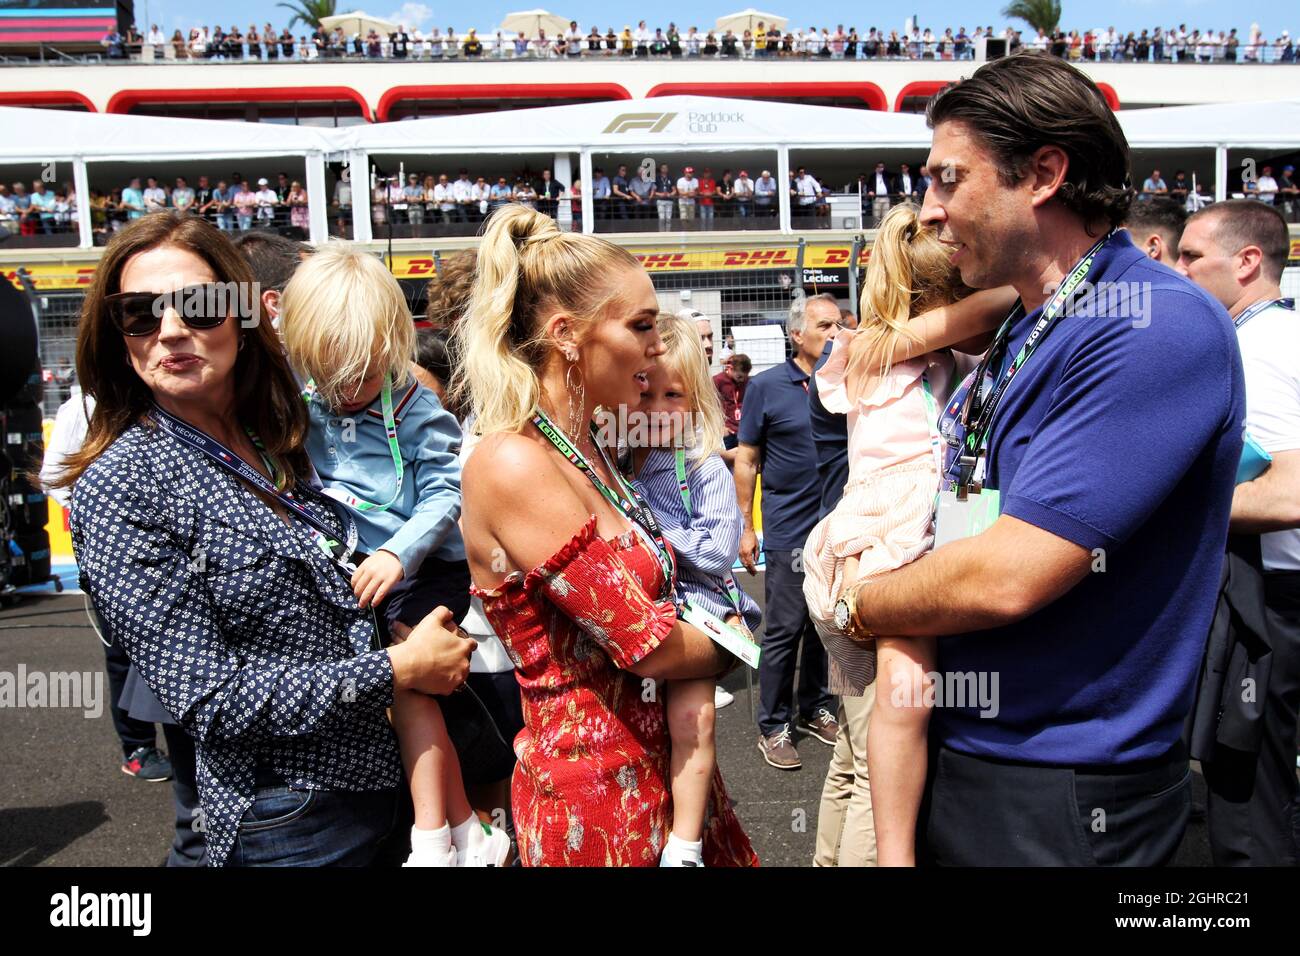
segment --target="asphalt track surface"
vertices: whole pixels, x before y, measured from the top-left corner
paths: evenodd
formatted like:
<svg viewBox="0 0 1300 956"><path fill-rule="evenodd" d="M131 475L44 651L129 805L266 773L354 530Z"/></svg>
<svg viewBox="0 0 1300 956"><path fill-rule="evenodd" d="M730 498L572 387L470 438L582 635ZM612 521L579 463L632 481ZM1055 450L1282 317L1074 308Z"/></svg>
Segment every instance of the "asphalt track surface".
<svg viewBox="0 0 1300 956"><path fill-rule="evenodd" d="M170 784L141 782L120 772L120 750L107 707L98 718L88 718L78 709L0 708L0 843L0 866L159 866L164 861L171 837L172 806ZM724 683L737 696L734 704L718 712L717 735L719 764L738 813L765 866L811 866L820 793L832 748L810 738L795 739L804 765L798 771L779 771L765 765L757 749L757 731L751 719L744 672L736 671ZM16 606L0 610L0 671L15 673L20 663L31 671L102 671L102 649L84 614L82 595L48 593L25 598ZM1209 852L1203 819L1193 819L1175 862L1185 866L1209 866ZM762 603L762 575L754 579L741 573L742 585ZM1194 774L1194 801L1203 807L1205 790L1199 774Z"/></svg>

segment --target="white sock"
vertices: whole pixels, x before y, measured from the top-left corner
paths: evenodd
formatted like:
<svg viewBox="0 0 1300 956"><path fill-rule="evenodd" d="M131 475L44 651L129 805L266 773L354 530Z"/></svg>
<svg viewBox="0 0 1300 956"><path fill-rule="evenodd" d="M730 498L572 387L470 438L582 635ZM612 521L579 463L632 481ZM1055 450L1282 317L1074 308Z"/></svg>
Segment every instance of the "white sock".
<svg viewBox="0 0 1300 956"><path fill-rule="evenodd" d="M689 842L681 839L674 834L670 833L667 844L663 852L663 857L673 864L688 861L698 864L702 864L702 841Z"/></svg>
<svg viewBox="0 0 1300 956"><path fill-rule="evenodd" d="M418 860L422 858L429 858L438 859L445 858L452 844L451 839L451 829L445 824L437 829L422 829L413 826L411 830L411 860Z"/></svg>
<svg viewBox="0 0 1300 956"><path fill-rule="evenodd" d="M451 843L461 852L471 847L471 841L476 841L484 835L482 825L477 815L471 812L470 816L460 824L450 828L450 835Z"/></svg>

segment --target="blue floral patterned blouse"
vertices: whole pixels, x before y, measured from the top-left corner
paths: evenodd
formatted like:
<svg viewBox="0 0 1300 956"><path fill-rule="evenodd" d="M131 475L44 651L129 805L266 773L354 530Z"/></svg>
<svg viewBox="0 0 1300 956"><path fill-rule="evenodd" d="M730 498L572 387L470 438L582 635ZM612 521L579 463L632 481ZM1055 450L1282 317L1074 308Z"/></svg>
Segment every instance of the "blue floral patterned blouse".
<svg viewBox="0 0 1300 956"><path fill-rule="evenodd" d="M387 652L371 650L374 630L369 611L360 610L349 586L300 519L287 523L239 480L149 422L132 426L89 467L74 485L70 520L75 554L86 592L159 700L196 742L200 807L194 825L207 835L209 865L223 865L235 843L239 822L253 801L255 769L260 765L298 789L361 791L394 788L401 780L399 750L385 711L393 698L393 674ZM294 495L329 527L342 527L326 499L300 484Z"/></svg>

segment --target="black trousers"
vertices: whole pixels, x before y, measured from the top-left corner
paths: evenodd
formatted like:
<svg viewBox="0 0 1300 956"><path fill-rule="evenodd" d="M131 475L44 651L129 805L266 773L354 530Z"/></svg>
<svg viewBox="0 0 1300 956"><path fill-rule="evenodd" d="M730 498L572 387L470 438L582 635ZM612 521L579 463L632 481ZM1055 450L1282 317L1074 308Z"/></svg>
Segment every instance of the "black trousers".
<svg viewBox="0 0 1300 956"><path fill-rule="evenodd" d="M1264 583L1269 635L1273 645L1271 670L1264 697L1262 740L1258 754L1218 747L1212 760L1202 762L1208 790L1207 821L1213 862L1217 866L1300 866L1300 783L1296 775L1297 714L1300 709L1300 572L1265 572Z"/></svg>
<svg viewBox="0 0 1300 956"><path fill-rule="evenodd" d="M172 786L176 818L173 840L166 865L170 867L196 867L205 865L206 842L202 834L193 831L192 822L199 803L196 779L196 753L192 738L177 724L163 723L162 728L174 774Z"/></svg>
<svg viewBox="0 0 1300 956"><path fill-rule="evenodd" d="M117 642L113 641L101 616L92 608L100 630L111 643L105 649L105 666L110 690L109 699L111 717L125 757L141 747L152 747L156 745L155 724L131 717L120 704L123 687L130 667L130 660Z"/></svg>
<svg viewBox="0 0 1300 956"><path fill-rule="evenodd" d="M970 756L942 747L932 751L927 789L918 826L918 857L931 865L976 866L1154 866L1168 864L1180 845L1190 813L1191 773L1185 746L1181 741L1164 756L1141 764L1114 768L1077 768L1024 765Z"/></svg>
<svg viewBox="0 0 1300 956"><path fill-rule="evenodd" d="M759 670L760 696L758 723L760 730L766 737L776 733L786 724L793 723L796 663L799 671L798 714L805 719L813 718L822 707L834 713L833 697L828 690L828 661L824 647L809 618L803 591L803 572L792 550L765 550L765 621Z"/></svg>

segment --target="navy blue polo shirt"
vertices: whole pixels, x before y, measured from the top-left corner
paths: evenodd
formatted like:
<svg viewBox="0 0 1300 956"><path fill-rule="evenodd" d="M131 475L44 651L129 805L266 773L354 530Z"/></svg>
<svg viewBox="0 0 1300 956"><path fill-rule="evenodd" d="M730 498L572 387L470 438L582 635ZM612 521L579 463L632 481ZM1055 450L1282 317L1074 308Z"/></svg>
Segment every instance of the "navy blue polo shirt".
<svg viewBox="0 0 1300 956"><path fill-rule="evenodd" d="M934 710L935 728L943 744L959 752L1032 763L1066 765L1118 765L1161 756L1178 740L1188 713L1216 600L1236 470L1242 447L1245 381L1232 323L1223 307L1192 283L1142 254L1122 230L1103 247L1088 281L1114 283L1094 299L1112 307L1080 307L1058 321L1010 385L992 421L987 485L1001 490L1003 512L1096 552L1093 572L1064 596L1030 617L1008 626L939 639L939 671L997 678L996 716L981 717L979 706ZM1014 356L1040 315L1038 310L1015 323L1009 341Z"/></svg>
<svg viewBox="0 0 1300 956"><path fill-rule="evenodd" d="M762 490L763 550L768 551L802 549L819 516L820 482L816 466L817 452L812 440L809 413L808 375L791 358L751 378L748 385L738 431L738 442L759 448Z"/></svg>
<svg viewBox="0 0 1300 956"><path fill-rule="evenodd" d="M840 501L849 476L847 424L847 415L828 412L820 401L815 372L827 362L833 347L833 338L828 342L809 382L809 405L811 432L817 456L817 463L821 492L818 520L831 513Z"/></svg>

